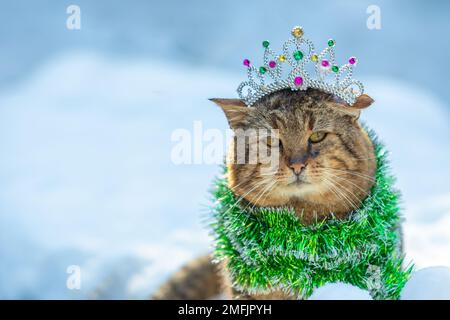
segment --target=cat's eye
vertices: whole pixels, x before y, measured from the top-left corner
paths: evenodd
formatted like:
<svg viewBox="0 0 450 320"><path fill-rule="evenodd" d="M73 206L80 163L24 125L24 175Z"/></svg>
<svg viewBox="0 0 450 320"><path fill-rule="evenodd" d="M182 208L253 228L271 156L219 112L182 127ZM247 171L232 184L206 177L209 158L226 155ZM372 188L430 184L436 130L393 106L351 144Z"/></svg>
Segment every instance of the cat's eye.
<svg viewBox="0 0 450 320"><path fill-rule="evenodd" d="M325 132L318 131L313 133L312 133L309 139L311 143L317 143L323 141L327 135L327 133Z"/></svg>

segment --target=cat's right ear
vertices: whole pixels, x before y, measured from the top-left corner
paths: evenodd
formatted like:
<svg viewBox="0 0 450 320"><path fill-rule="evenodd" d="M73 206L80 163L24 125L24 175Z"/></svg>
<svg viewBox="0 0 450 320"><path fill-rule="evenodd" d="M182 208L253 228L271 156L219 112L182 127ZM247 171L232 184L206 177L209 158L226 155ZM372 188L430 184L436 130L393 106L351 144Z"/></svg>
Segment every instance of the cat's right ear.
<svg viewBox="0 0 450 320"><path fill-rule="evenodd" d="M242 128L244 126L249 115L252 112L253 108L247 106L242 100L238 99L231 99L213 98L209 100L217 104L224 112L229 124L232 129Z"/></svg>

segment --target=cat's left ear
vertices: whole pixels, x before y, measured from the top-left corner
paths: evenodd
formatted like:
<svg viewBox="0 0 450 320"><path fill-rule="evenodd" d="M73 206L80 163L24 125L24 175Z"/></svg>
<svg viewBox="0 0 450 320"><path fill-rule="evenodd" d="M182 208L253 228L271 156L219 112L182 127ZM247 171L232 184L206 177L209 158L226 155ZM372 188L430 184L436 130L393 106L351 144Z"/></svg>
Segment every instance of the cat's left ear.
<svg viewBox="0 0 450 320"><path fill-rule="evenodd" d="M370 96L366 94L362 94L357 98L351 107L352 108L362 110L360 109L364 109L370 106L374 101Z"/></svg>
<svg viewBox="0 0 450 320"><path fill-rule="evenodd" d="M338 104L338 108L342 111L358 119L360 115L361 110L366 108L370 106L374 101L370 96L366 94L363 94L358 97L352 105L350 105L346 103L341 100L336 101Z"/></svg>
<svg viewBox="0 0 450 320"><path fill-rule="evenodd" d="M253 110L255 108L248 107L242 100L238 99L230 99L214 98L209 100L215 103L222 108L228 121L231 128L234 129L240 128L244 126L247 119L249 115Z"/></svg>

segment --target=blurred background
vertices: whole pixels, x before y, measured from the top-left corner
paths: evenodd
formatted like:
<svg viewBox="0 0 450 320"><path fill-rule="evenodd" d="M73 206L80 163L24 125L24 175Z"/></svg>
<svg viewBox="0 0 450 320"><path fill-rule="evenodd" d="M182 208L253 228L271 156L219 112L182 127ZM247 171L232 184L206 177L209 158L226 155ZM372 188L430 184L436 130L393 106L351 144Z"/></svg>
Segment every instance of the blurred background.
<svg viewBox="0 0 450 320"><path fill-rule="evenodd" d="M450 19L450 2L446 1L224 1L152 1L74 0L2 1L0 5L0 298L39 299L108 299L145 298L175 270L186 261L211 249L205 222L209 204L208 193L213 177L219 173L219 165L175 165L171 160L171 133L180 127L192 131L194 121L201 120L204 128L227 129L224 115L206 98L217 97L236 97L235 89L245 77L241 59L262 60L261 40L268 39L277 50L289 36L293 25L302 25L308 37L320 48L332 36L336 41L337 60L343 63L351 54L360 58L355 77L361 79L376 102L362 117L375 129L390 149L393 169L398 178L397 187L403 192L404 226L407 259L415 261L417 268L438 265L450 266L450 154L449 150L450 96L447 77L450 73L448 60ZM81 11L81 29L67 29L67 7L77 5ZM81 269L80 289L69 289L70 265ZM370 29L366 23L373 13L371 4L380 8L380 28Z"/></svg>

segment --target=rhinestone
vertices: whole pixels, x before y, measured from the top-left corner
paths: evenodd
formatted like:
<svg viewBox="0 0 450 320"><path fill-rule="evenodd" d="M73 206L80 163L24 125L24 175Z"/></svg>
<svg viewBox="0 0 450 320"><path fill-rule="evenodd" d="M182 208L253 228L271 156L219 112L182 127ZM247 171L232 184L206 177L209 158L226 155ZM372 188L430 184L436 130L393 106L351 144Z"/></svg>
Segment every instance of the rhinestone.
<svg viewBox="0 0 450 320"><path fill-rule="evenodd" d="M303 82L303 78L298 76L299 77L295 77L294 80L294 84L297 86L301 86Z"/></svg>
<svg viewBox="0 0 450 320"><path fill-rule="evenodd" d="M294 38L299 38L303 36L304 32L302 27L298 26L297 26L293 28L291 32L292 36L296 37Z"/></svg>
<svg viewBox="0 0 450 320"><path fill-rule="evenodd" d="M296 51L293 55L294 59L297 60L301 60L303 57L303 53L300 51Z"/></svg>

